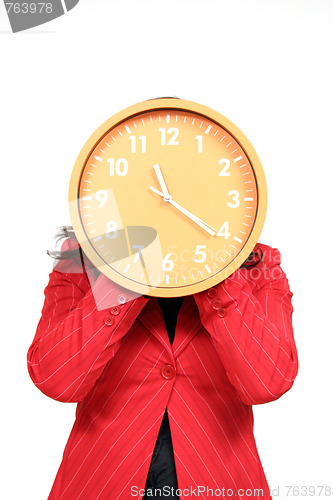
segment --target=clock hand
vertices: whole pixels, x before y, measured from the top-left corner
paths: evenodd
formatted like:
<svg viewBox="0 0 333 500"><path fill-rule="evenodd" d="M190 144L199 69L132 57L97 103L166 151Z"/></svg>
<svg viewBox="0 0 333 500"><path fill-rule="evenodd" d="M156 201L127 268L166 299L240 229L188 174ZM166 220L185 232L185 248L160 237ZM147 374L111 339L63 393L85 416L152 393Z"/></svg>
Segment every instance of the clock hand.
<svg viewBox="0 0 333 500"><path fill-rule="evenodd" d="M154 167L155 172L161 188L162 190L163 195L164 199L165 202L169 202L171 197L171 196L168 191L162 172L158 164L155 164Z"/></svg>
<svg viewBox="0 0 333 500"><path fill-rule="evenodd" d="M190 219L207 232L212 236L214 236L216 232L216 229L215 229L210 226L193 214L174 201L170 195L170 198L169 203L172 205ZM164 194L159 191L152 186L150 186L149 189L163 198Z"/></svg>
<svg viewBox="0 0 333 500"><path fill-rule="evenodd" d="M189 218L194 222L205 230L212 236L214 236L217 231L206 223L183 207L181 206L173 200L171 199L170 203L181 212Z"/></svg>

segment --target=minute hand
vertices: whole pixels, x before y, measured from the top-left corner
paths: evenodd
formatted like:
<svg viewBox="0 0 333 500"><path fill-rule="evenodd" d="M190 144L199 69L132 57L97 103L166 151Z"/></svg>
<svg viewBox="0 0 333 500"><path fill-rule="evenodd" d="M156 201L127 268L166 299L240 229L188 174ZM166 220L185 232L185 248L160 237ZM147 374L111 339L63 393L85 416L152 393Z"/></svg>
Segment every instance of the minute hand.
<svg viewBox="0 0 333 500"><path fill-rule="evenodd" d="M216 230L208 225L196 216L180 205L171 198L169 202L172 205L190 219L207 232L212 236L216 235ZM148 188L160 196L165 196L161 192L154 188L154 187L151 186Z"/></svg>

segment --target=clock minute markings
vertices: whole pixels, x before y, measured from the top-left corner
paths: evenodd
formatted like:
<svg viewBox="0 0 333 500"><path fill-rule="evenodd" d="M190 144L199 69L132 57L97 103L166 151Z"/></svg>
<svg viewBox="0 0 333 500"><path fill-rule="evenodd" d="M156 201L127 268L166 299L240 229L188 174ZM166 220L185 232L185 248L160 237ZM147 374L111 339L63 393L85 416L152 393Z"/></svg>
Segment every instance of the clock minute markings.
<svg viewBox="0 0 333 500"><path fill-rule="evenodd" d="M236 163L242 159L243 158L241 155L236 158L232 160Z"/></svg>

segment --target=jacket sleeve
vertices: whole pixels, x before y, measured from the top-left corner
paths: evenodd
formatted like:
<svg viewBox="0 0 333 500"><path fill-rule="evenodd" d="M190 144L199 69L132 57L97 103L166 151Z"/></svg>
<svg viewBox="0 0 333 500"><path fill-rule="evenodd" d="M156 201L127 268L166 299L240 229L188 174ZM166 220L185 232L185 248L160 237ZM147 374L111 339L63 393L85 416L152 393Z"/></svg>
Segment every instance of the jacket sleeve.
<svg viewBox="0 0 333 500"><path fill-rule="evenodd" d="M298 358L293 334L292 319L293 307L291 301L292 296L286 276L280 266L281 260L280 252L266 245L257 244L263 250L264 260L251 269L239 269L224 281L212 289L194 295L203 325L212 338L230 381L236 389L243 402L249 405L268 402L277 399L292 387L298 368Z"/></svg>
<svg viewBox="0 0 333 500"><path fill-rule="evenodd" d="M90 391L101 374L106 365L112 358L119 347L123 337L129 330L148 300L145 296L135 296L101 274L91 286L87 274L74 263L69 261L60 261L49 276L49 282L45 290L45 302L35 336L27 354L28 371L33 382L43 393L52 398L64 402L79 402Z"/></svg>

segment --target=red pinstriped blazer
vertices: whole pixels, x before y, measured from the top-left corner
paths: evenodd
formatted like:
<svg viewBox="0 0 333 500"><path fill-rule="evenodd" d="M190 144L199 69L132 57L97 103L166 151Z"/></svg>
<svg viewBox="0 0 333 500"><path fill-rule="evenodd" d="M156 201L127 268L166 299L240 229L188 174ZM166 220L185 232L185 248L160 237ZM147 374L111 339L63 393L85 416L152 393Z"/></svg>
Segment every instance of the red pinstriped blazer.
<svg viewBox="0 0 333 500"><path fill-rule="evenodd" d="M215 497L211 490L231 491L233 498L244 498L244 491L248 490L246 496L262 500L271 498L254 439L252 405L274 401L291 388L298 369L297 354L293 336L291 293L286 276L280 266L279 250L257 243L265 259L254 268L238 270L226 280L212 289L185 298L179 313L174 342L171 347L157 298L134 297L101 275L90 285L86 272L73 262L60 262L51 273L45 292L45 302L36 334L28 351L28 371L35 385L48 396L61 402L77 402L76 419L64 451L63 458L48 500L125 500L141 498L156 440L166 406L168 410L179 487L182 500L191 495L203 499Z"/></svg>

